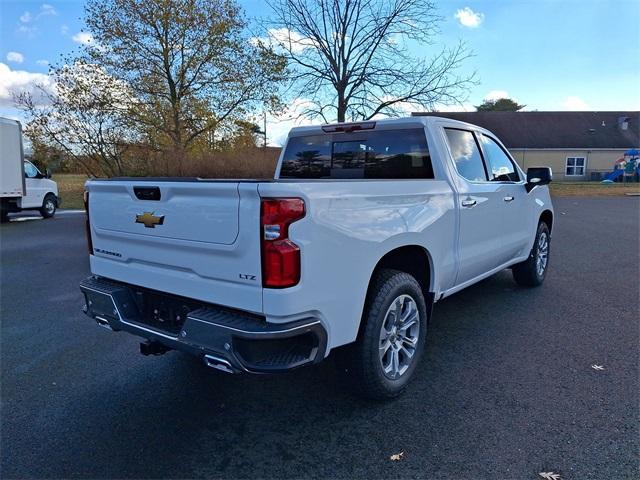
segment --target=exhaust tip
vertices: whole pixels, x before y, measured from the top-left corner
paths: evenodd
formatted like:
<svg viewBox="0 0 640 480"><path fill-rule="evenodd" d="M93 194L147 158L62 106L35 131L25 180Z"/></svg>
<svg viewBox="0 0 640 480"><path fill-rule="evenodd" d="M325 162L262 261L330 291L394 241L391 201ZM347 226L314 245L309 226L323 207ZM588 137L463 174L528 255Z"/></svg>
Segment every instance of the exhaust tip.
<svg viewBox="0 0 640 480"><path fill-rule="evenodd" d="M228 361L213 355L208 354L203 356L204 362L207 367L213 368L222 371L226 373L234 373L233 369Z"/></svg>
<svg viewBox="0 0 640 480"><path fill-rule="evenodd" d="M109 322L109 321L102 317L98 316L96 316L95 319L96 323L100 326L109 330L113 331L113 330Z"/></svg>

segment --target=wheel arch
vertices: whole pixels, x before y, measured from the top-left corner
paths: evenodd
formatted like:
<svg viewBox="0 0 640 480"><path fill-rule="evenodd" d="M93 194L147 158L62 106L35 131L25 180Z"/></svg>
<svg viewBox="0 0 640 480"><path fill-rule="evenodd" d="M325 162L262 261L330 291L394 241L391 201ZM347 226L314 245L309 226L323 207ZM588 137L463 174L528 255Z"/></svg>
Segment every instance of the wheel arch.
<svg viewBox="0 0 640 480"><path fill-rule="evenodd" d="M399 246L388 251L377 262L370 275L358 331L358 338L361 334L363 329L365 315L370 301L375 276L382 269L395 269L412 275L420 285L427 304L427 310L428 320L431 316L431 309L434 300L434 296L432 292L434 275L433 268L433 263L431 255L427 249L421 246L413 244L409 245Z"/></svg>
<svg viewBox="0 0 640 480"><path fill-rule="evenodd" d="M551 210L545 209L540 215L539 221L546 223L549 229L550 234L552 232L553 222L553 214Z"/></svg>

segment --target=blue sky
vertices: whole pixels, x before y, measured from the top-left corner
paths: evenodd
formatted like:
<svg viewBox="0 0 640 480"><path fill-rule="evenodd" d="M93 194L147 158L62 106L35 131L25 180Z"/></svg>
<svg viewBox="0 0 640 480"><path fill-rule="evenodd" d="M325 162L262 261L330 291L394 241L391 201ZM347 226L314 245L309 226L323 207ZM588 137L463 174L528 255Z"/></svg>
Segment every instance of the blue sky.
<svg viewBox="0 0 640 480"><path fill-rule="evenodd" d="M441 45L453 45L459 40L464 40L476 55L464 67L468 72L477 71L480 83L472 89L465 104L467 109L482 102L484 98L506 93L530 109L545 110L640 110L640 2L636 0L530 0L522 1L492 0L437 1L440 14L444 19L438 39ZM0 115L18 116L10 101L10 90L18 88L27 88L36 81L46 81L47 62L59 62L62 56L72 52L83 39L81 33L84 2L73 0L56 1L0 0ZM260 0L241 0L240 4L253 16L264 17L269 15L268 7ZM289 127L290 122L279 122L274 128L278 137ZM416 50L415 55L430 54Z"/></svg>

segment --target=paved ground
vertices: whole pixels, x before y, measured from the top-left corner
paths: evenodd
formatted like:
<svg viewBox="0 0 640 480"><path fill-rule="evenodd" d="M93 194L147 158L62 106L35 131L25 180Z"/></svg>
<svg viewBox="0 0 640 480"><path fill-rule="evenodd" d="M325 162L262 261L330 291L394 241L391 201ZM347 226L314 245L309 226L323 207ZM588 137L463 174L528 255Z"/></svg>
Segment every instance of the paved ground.
<svg viewBox="0 0 640 480"><path fill-rule="evenodd" d="M82 301L76 285L88 272L82 217L68 214L49 221L14 222L1 226L1 358L2 364L1 477L130 478L172 477L271 478L312 477L353 478L536 479L539 472L557 471L565 479L618 479L639 477L639 234L640 198L572 198L556 200L557 224L554 233L551 270L543 288L529 290L517 288L506 271L438 304L418 377L403 398L387 404L367 404L349 396L334 376L331 362L281 377L231 377L211 371L181 354L171 353L155 359L139 356L137 338L100 329L80 313ZM393 463L388 456L404 451L403 460ZM593 364L604 365L603 372L592 369Z"/></svg>

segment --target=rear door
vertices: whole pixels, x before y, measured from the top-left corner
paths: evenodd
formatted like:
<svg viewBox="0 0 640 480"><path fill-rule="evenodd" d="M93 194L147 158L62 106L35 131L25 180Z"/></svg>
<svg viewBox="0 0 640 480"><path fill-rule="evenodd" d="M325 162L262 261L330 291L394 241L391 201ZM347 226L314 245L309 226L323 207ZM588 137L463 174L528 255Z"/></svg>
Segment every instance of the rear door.
<svg viewBox="0 0 640 480"><path fill-rule="evenodd" d="M93 181L88 183L91 230L94 251L91 260L93 274L173 294L257 312L261 310L261 272L259 228L260 202L257 191L257 183L214 181L148 181L124 180Z"/></svg>
<svg viewBox="0 0 640 480"><path fill-rule="evenodd" d="M501 257L501 263L507 262L512 259L524 255L531 240L531 213L523 176L506 150L497 140L486 133L481 133L479 137L491 183L498 184L498 191L502 197L501 212L502 221L500 233L502 246Z"/></svg>
<svg viewBox="0 0 640 480"><path fill-rule="evenodd" d="M503 202L502 195L497 184L488 181L488 175L483 161L478 139L476 133L471 129L464 129L457 127L444 127L445 135L453 165L453 178L458 192L457 199L459 206L458 271L455 285L460 285L473 279L500 265L501 252L502 246L500 236L502 219L500 214Z"/></svg>

